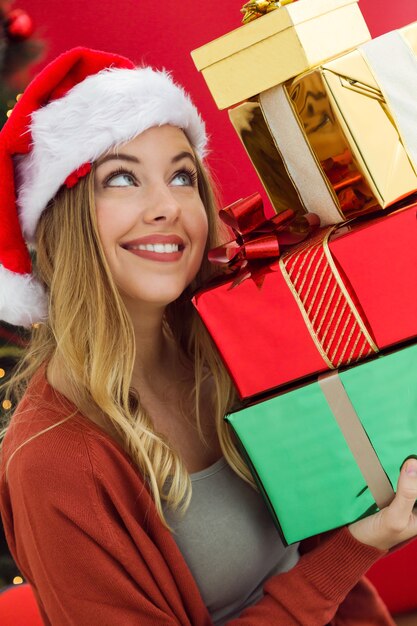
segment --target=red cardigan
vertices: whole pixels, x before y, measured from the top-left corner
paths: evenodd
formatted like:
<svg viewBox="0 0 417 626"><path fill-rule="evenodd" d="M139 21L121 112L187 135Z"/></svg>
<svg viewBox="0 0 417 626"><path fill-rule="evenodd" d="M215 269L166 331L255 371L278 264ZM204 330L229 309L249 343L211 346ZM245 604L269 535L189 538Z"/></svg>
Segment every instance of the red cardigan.
<svg viewBox="0 0 417 626"><path fill-rule="evenodd" d="M208 626L212 623L195 582L171 534L161 523L149 493L134 465L117 443L85 417L65 398L52 389L41 370L34 378L14 415L3 445L0 491L0 506L6 535L10 549L23 575L33 585L45 626L133 626ZM343 626L395 626L383 604L362 574L384 553L356 541L346 528L329 534L299 561L291 571L272 577L265 586L263 599L227 624L231 626L323 626L328 623ZM47 429L68 416L67 420L59 426ZM19 446L34 436L28 444Z"/></svg>

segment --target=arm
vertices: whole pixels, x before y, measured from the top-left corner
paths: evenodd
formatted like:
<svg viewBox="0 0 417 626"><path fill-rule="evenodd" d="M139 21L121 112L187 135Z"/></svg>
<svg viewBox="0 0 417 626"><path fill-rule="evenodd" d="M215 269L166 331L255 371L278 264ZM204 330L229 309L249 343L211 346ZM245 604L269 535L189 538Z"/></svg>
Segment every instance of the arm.
<svg viewBox="0 0 417 626"><path fill-rule="evenodd" d="M239 619L230 622L228 626L253 626L258 623L287 626L323 626L330 622L334 626L358 626L362 624L377 626L393 626L393 622L382 603L373 592L372 588L362 577L372 563L385 554L394 546L417 535L417 514L413 510L417 495L417 459L409 459L402 468L395 498L389 506L375 514L327 535L323 542L306 554L302 555L298 563L291 571L272 578L265 586L265 597L256 605L244 611Z"/></svg>
<svg viewBox="0 0 417 626"><path fill-rule="evenodd" d="M391 616L386 606L373 585L364 575L347 595L345 599L338 608L334 618L330 623L331 626L395 626ZM311 550L321 544L326 539L327 534L315 536L303 541L300 545L300 553L303 554Z"/></svg>
<svg viewBox="0 0 417 626"><path fill-rule="evenodd" d="M368 579L363 577L350 592L339 608L334 619L331 623L331 626L396 626L387 608L375 589Z"/></svg>
<svg viewBox="0 0 417 626"><path fill-rule="evenodd" d="M265 596L259 603L243 612L239 619L229 622L227 626L253 626L257 624L281 626L323 626L332 620L348 593L358 582L367 570L384 552L362 544L353 538L347 527L327 534L323 541L308 553L303 555L293 569L270 579L264 588ZM382 622L386 626L391 624Z"/></svg>

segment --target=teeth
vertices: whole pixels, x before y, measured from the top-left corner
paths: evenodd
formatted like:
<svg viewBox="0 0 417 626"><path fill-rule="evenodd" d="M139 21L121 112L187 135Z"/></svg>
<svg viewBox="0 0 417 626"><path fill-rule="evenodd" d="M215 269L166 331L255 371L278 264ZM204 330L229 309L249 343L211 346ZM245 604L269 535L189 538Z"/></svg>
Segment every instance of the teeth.
<svg viewBox="0 0 417 626"><path fill-rule="evenodd" d="M132 249L144 250L159 253L171 253L179 251L179 244L140 244L136 246L131 246Z"/></svg>

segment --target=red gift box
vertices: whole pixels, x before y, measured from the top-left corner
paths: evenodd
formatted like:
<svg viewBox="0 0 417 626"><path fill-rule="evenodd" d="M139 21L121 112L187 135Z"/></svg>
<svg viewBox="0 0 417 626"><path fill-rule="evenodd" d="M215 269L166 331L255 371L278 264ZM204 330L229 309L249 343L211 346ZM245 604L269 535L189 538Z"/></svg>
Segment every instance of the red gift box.
<svg viewBox="0 0 417 626"><path fill-rule="evenodd" d="M249 278L233 287L234 277L229 276L200 290L193 299L193 303L216 344L242 398L246 398L341 365L352 364L384 348L417 336L417 203L387 215L376 219L338 227L329 236L329 228L284 254L278 263L273 263L261 282ZM329 267L338 277L338 281L329 275ZM326 246L328 259L323 261Z"/></svg>

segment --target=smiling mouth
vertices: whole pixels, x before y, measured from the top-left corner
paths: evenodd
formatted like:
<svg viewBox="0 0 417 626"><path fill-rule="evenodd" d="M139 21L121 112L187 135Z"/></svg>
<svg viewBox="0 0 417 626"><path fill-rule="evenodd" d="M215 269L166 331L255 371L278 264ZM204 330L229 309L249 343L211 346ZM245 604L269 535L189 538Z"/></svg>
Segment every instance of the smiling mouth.
<svg viewBox="0 0 417 626"><path fill-rule="evenodd" d="M155 253L164 254L168 254L182 251L185 247L183 245L175 244L165 244L159 243L161 244L143 244L133 245L129 246L129 250L154 252Z"/></svg>
<svg viewBox="0 0 417 626"><path fill-rule="evenodd" d="M185 244L173 243L144 243L142 244L132 244L124 247L126 250L137 256L151 261L164 262L174 262L178 261L182 258L185 248Z"/></svg>

